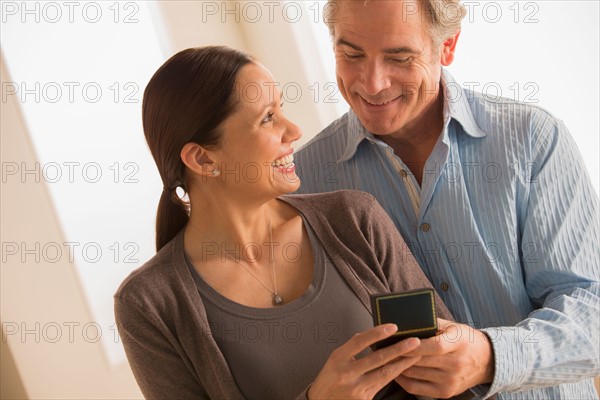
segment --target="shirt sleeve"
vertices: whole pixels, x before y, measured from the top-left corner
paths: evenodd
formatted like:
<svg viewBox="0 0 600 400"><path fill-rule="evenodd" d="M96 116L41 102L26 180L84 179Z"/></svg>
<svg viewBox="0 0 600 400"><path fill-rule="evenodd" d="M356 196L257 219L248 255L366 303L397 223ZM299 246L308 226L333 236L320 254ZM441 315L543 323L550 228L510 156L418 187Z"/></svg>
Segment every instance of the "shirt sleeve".
<svg viewBox="0 0 600 400"><path fill-rule="evenodd" d="M600 263L598 198L591 184L576 145L562 122L553 119L543 127L542 132L531 144L533 159L527 202L520 206L520 262L524 273L527 294L537 309L515 326L482 329L491 339L495 355L495 376L492 384L478 387L475 391L483 398L498 392L514 392L564 382L573 382L599 375L600 290L599 285Z"/></svg>
<svg viewBox="0 0 600 400"><path fill-rule="evenodd" d="M154 322L136 305L125 299L117 297L115 301L115 313L118 330L130 365L136 380L143 394L146 399L208 399L208 397L190 369L167 338L159 324Z"/></svg>

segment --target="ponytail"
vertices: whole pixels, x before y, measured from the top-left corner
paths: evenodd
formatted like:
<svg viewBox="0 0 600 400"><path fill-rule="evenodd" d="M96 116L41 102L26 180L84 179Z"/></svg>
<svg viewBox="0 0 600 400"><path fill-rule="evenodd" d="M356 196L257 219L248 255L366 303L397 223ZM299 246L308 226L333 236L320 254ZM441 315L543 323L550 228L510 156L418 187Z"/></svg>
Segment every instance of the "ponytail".
<svg viewBox="0 0 600 400"><path fill-rule="evenodd" d="M185 166L181 160L180 152L186 143L193 142L208 148L216 148L221 142L221 133L219 127L235 110L237 102L233 95L237 76L242 67L252 62L252 58L243 52L223 46L209 46L183 50L174 55L157 70L146 87L142 107L142 117L144 132L149 148L156 163L164 188L158 206L156 226L156 250L160 250L181 231L189 220L189 204L178 197L175 188L179 186L185 189L193 178L187 175Z"/></svg>
<svg viewBox="0 0 600 400"><path fill-rule="evenodd" d="M170 190L164 189L161 195L158 206L156 224L156 250L157 252L176 236L185 226L189 219L188 213L182 200L178 198L175 189Z"/></svg>

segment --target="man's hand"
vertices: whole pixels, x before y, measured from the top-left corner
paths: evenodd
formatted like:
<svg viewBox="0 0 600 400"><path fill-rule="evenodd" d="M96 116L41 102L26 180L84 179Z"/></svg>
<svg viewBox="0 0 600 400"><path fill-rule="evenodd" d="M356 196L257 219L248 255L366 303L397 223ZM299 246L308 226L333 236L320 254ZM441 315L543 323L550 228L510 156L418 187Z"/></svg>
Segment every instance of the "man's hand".
<svg viewBox="0 0 600 400"><path fill-rule="evenodd" d="M445 320L438 319L438 324L441 328L439 333L434 337L421 340L420 346L404 356L411 357L422 357L419 361L405 371L394 380L407 391L412 394L440 398L449 398L479 384L491 383L494 376L494 360L493 349L488 337L482 332L468 326Z"/></svg>

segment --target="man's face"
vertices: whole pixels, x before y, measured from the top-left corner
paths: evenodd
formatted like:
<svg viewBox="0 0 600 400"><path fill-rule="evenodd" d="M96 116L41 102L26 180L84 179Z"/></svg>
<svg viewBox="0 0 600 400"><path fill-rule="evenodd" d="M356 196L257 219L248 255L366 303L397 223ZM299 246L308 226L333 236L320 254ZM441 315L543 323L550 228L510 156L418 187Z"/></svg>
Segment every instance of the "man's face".
<svg viewBox="0 0 600 400"><path fill-rule="evenodd" d="M334 46L337 80L341 93L367 129L376 135L390 135L401 140L410 132L414 134L429 124L428 119L438 96L441 71L440 49L432 49L433 44L428 32L427 25L415 1L377 0L365 3L361 1L339 1L335 16Z"/></svg>

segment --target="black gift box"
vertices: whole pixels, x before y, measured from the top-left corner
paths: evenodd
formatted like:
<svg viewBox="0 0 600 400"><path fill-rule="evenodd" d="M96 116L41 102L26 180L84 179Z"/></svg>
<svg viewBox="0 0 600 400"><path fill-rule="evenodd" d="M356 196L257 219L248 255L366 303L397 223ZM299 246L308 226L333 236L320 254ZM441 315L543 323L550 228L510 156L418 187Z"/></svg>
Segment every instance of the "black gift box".
<svg viewBox="0 0 600 400"><path fill-rule="evenodd" d="M374 324L377 325L388 323L395 323L398 327L398 331L390 337L377 343L373 347L377 349L388 346L408 337L428 338L435 335L437 331L437 322L435 310L435 302L433 289L420 289L412 291L399 293L381 293L371 295L371 305Z"/></svg>

